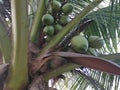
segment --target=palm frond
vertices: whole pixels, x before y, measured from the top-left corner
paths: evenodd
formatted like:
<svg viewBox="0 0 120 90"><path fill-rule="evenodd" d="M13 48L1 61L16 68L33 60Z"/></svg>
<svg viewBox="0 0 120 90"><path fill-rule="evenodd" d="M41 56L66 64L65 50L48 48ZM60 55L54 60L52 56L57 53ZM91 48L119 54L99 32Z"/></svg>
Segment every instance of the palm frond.
<svg viewBox="0 0 120 90"><path fill-rule="evenodd" d="M93 12L86 17L89 18L94 18L95 22L88 27L87 34L92 35L97 35L102 37L105 41L105 47L100 50L101 53L106 53L106 52L113 53L118 52L118 46L120 33L119 34L120 30L119 25L120 21L119 23L120 19L120 8L119 4L116 4L109 6L98 10L94 12ZM104 52L102 52L103 50Z"/></svg>
<svg viewBox="0 0 120 90"><path fill-rule="evenodd" d="M105 73L93 70L91 70L90 76L95 80L99 82L99 84L103 86L105 89L106 90L119 90L119 86L120 82L118 82L119 80L119 76L113 75L112 75ZM117 80L115 80L116 77Z"/></svg>
<svg viewBox="0 0 120 90"><path fill-rule="evenodd" d="M115 75L111 75L107 73L105 73L91 69L87 69L88 73L87 76L85 73L81 74L82 73L76 73L74 74L69 72L65 73L64 74L66 78L64 82L64 80L59 80L57 84L54 86L59 90L90 90L91 87L92 90L119 90L120 86L119 87L120 83L120 77ZM89 89L87 89L88 87Z"/></svg>

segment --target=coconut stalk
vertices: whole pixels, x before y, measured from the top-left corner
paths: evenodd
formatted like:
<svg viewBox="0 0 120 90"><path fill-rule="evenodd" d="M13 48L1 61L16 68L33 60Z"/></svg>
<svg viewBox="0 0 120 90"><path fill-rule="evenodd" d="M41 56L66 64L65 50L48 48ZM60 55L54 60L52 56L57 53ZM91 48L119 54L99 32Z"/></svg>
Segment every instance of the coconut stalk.
<svg viewBox="0 0 120 90"><path fill-rule="evenodd" d="M41 29L43 24L42 23L42 16L43 16L45 12L46 2L49 0L40 0L39 6L37 10L37 14L36 12L35 18L33 22L32 29L31 27L30 39L32 42L36 42L36 41L38 37L38 32L40 34L41 31L39 31L43 29Z"/></svg>
<svg viewBox="0 0 120 90"><path fill-rule="evenodd" d="M28 16L27 11L28 13L27 8L27 0L11 0L11 4L12 18L12 33L13 37L12 41L13 39L12 47L13 45L12 55L12 59L11 63L10 70L7 82L5 86L4 90L24 90L26 85L28 81L28 67L27 63L28 55L27 56L28 50Z"/></svg>

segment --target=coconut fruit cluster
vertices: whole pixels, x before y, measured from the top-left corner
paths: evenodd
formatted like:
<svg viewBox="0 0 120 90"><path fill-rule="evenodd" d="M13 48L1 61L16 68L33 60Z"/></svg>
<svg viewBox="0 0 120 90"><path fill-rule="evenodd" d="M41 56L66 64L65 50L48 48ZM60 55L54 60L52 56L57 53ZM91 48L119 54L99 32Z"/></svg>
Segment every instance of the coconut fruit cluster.
<svg viewBox="0 0 120 90"><path fill-rule="evenodd" d="M68 24L71 20L69 16L69 13L70 15L73 10L73 7L71 3L68 3L63 0L51 0L48 6L49 7L47 12L43 15L42 20L42 21L44 25L43 33L44 31L44 34L48 37L46 38L49 42L50 39L49 38L56 34L63 29L64 26Z"/></svg>
<svg viewBox="0 0 120 90"><path fill-rule="evenodd" d="M90 36L87 38L81 35L77 35L73 37L72 37L71 41L71 45L72 49L76 52L82 53L83 52L89 52L91 54L96 56L97 55L95 49L101 49L99 48L103 47L104 43L104 40L98 36Z"/></svg>
<svg viewBox="0 0 120 90"><path fill-rule="evenodd" d="M51 40L51 36L52 37L60 32L63 28L65 26L71 21L70 14L72 13L73 9L73 7L71 3L66 2L66 0L49 0L48 6L45 7L48 7L46 12L42 17L42 22L44 27L43 28L43 32L45 36L46 41L50 41ZM52 69L58 68L60 66L64 63L66 63L66 60L64 58L60 57L53 57L49 60L48 65L49 63L49 68Z"/></svg>

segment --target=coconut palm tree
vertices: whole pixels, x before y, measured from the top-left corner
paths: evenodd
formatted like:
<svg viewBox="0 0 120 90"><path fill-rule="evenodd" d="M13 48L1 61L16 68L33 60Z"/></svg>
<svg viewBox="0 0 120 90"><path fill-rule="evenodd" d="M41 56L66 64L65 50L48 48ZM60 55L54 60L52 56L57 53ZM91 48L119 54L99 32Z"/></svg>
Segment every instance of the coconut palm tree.
<svg viewBox="0 0 120 90"><path fill-rule="evenodd" d="M0 89L7 90L55 90L56 88L59 90L85 90L90 87L94 90L119 90L120 88L119 77L120 73L119 58L119 38L120 34L119 25L120 18L119 14L120 8L120 4L119 0L114 0L116 1L110 0L109 2L105 0L44 0L6 0L2 1L2 0L0 2L0 48L1 54L0 77ZM57 32L56 25L61 22L62 25ZM45 15L51 14L52 16L46 17L51 19L46 21L45 20ZM79 39L74 39L77 35L82 37ZM80 40L77 44L78 48L73 42L77 43L76 40ZM67 9L65 9L65 4L69 4ZM87 41L81 41L81 38L83 38ZM86 47L81 46L82 42ZM67 24L65 21L67 16ZM50 82L50 86L49 87L48 82ZM69 8L72 8L70 11L69 12ZM89 39L93 36L92 40ZM61 18L64 16L63 20Z"/></svg>

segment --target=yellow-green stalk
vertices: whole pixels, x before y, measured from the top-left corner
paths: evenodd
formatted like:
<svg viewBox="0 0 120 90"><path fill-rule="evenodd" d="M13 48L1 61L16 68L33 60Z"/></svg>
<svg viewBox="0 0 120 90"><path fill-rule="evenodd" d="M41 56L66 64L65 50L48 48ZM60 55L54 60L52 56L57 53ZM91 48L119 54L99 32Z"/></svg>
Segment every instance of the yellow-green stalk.
<svg viewBox="0 0 120 90"><path fill-rule="evenodd" d="M12 18L12 26L13 44L12 42L13 47L12 54L12 58L9 75L7 83L5 87L5 90L24 90L25 87L28 81L28 64L27 66L28 62L27 61L28 57L27 52L28 54L28 16L27 11L28 13L27 8L27 0L11 0L11 4Z"/></svg>
<svg viewBox="0 0 120 90"><path fill-rule="evenodd" d="M40 0L39 6L37 10L37 12L35 16L35 20L34 18L32 29L31 27L30 40L33 42L35 42L38 37L38 34L42 31L40 31L43 24L42 23L42 16L44 15L45 11L46 7L45 9L47 0Z"/></svg>

